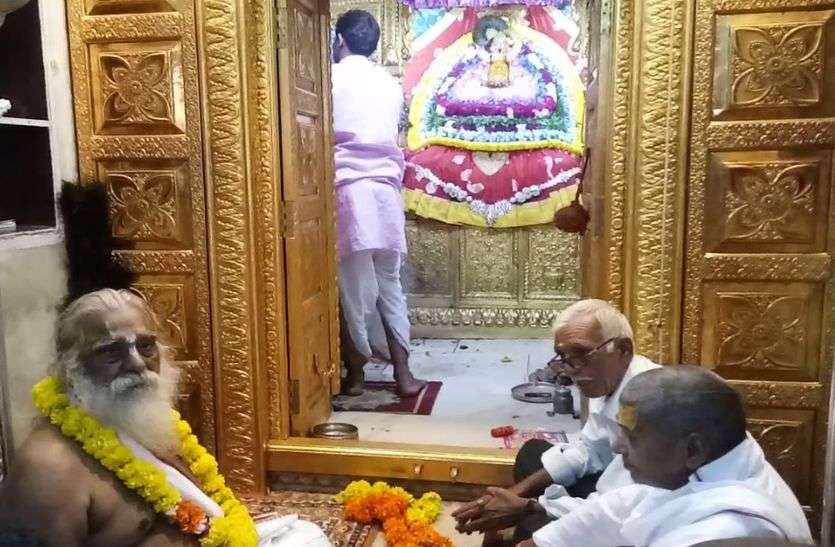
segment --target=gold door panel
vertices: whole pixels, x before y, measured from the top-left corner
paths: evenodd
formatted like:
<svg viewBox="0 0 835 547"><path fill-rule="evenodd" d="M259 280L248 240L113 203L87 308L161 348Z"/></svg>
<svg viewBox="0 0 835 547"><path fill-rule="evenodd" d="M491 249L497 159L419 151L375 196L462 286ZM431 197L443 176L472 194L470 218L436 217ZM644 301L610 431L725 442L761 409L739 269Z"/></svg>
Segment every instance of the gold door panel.
<svg viewBox="0 0 835 547"><path fill-rule="evenodd" d="M750 409L750 430L800 498L819 517L824 475L824 447L831 354L831 254L833 250L832 158L835 105L835 21L831 3L769 0L751 5L733 0L697 0L695 61L691 163L688 192L686 284L683 345L685 358L715 370L744 392Z"/></svg>
<svg viewBox="0 0 835 547"><path fill-rule="evenodd" d="M68 16L81 182L107 185L111 206L112 235L118 243L117 258L138 276L136 288L156 312L184 373L182 409L207 447L215 448L214 386L211 345L200 105L199 99L197 43L194 5L189 1L68 0Z"/></svg>

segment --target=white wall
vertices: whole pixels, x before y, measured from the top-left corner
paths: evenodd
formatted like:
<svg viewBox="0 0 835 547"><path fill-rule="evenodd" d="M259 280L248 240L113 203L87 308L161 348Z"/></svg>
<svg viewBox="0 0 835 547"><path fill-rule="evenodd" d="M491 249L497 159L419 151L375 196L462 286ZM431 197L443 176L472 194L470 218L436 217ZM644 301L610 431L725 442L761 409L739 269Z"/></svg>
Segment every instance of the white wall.
<svg viewBox="0 0 835 547"><path fill-rule="evenodd" d="M36 413L30 397L31 386L45 375L54 358L54 333L58 306L66 293L66 272L63 243L59 241L48 245L22 249L0 249L0 381L4 388L8 413L8 422L11 426L11 438L6 440L9 446L18 446L25 439Z"/></svg>

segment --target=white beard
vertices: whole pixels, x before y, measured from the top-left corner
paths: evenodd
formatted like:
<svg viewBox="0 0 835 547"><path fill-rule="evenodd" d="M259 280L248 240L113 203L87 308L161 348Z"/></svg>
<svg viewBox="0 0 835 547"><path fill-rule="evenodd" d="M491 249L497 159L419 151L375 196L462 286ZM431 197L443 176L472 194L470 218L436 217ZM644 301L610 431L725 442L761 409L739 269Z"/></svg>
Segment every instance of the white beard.
<svg viewBox="0 0 835 547"><path fill-rule="evenodd" d="M141 375L122 376L114 379L108 387L96 386L83 371L83 365L65 367L70 396L80 407L100 420L103 424L129 436L151 452L161 457L174 456L179 453L180 442L172 417L172 409L180 372L167 359L162 361L160 374L147 370Z"/></svg>

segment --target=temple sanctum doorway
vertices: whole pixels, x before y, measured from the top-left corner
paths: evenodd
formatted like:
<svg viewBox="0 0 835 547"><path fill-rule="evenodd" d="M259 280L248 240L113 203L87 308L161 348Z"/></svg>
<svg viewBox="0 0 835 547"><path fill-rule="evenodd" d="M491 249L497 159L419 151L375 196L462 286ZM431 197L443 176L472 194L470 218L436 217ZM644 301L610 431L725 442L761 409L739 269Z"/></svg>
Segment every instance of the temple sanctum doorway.
<svg viewBox="0 0 835 547"><path fill-rule="evenodd" d="M372 58L399 80L406 96L404 139L406 163L404 198L407 214L408 251L402 277L408 294L413 336L411 366L416 375L429 381L429 386L415 398L398 397L389 366L372 364L366 367L366 390L359 396L338 395L329 421L357 426L365 440L435 445L440 437L459 448L515 448L532 435L560 438L580 430L578 397L578 418L545 415L552 406L514 400L510 392L554 356L548 328L561 308L581 297L580 235L555 229L554 215L573 201L581 175L585 104L582 76L588 71L579 20L570 5L429 9L392 2L331 2L332 25L346 10L362 8L379 20L382 32L380 46ZM510 67L506 81L490 83L488 76L499 38L508 35L502 60ZM504 425L514 428L514 437L492 437L490 431ZM555 388L543 386L534 394L547 403ZM449 120L432 119L441 114Z"/></svg>
<svg viewBox="0 0 835 547"><path fill-rule="evenodd" d="M835 242L832 218L833 76L832 4L770 0L756 4L699 0L590 2L551 7L575 22L580 40L564 46L564 56L581 55L586 65L581 116L586 125L566 152L587 155L581 201L592 217L584 236L559 232L550 224L553 213L573 200L579 178L544 218L502 227L502 215L481 215L463 198L449 200L447 221L415 193L407 201L411 258L406 268L416 353L430 365L448 361L508 374L496 400L513 404L508 388L548 360L548 324L561 307L583 296L601 297L617 305L633 323L638 351L661 363L694 362L718 371L743 393L750 410L749 428L815 519L821 515L832 348L831 256ZM513 449L450 442L444 433L432 445L394 438L335 440L313 438L313 427L330 419L340 380L329 74L331 20L350 6L375 13L385 31L379 61L405 79L421 39L428 43L464 24L467 16L454 14L440 33L431 29L450 13L421 14L393 2L329 2L322 0L68 0L67 13L80 179L110 188L114 219L155 211L131 222L114 223L118 260L139 275L136 287L165 321L187 377L180 404L207 446L213 446L231 483L242 490L258 490L293 477L377 477L473 486L510 483ZM471 160L485 174L504 167L464 146L444 163L458 180L416 172L411 188L444 192L448 182L474 193L483 182L465 173ZM803 53L794 87L768 74L755 51L778 51L789 34ZM466 121L446 120L413 137L432 147L433 127L469 132ZM442 78L451 73L429 68L416 74ZM466 210L484 220L465 224ZM546 425L545 406L532 404Z"/></svg>

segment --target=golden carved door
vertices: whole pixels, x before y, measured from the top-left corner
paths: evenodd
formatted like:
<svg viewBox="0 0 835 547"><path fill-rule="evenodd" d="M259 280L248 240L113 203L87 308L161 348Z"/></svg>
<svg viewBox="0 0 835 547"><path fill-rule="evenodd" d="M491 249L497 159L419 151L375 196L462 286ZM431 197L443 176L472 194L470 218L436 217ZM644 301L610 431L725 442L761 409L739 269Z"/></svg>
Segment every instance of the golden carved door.
<svg viewBox="0 0 835 547"><path fill-rule="evenodd" d="M683 349L686 361L699 362L727 378L744 393L750 410L749 429L759 440L770 459L797 494L801 502L820 516L824 470L825 435L831 355L832 309L831 257L833 252L832 163L835 129L835 6L824 1L769 0L753 3L737 0L697 0L696 20L691 165L689 183Z"/></svg>
<svg viewBox="0 0 835 547"><path fill-rule="evenodd" d="M333 169L329 65L329 21L327 0L278 0L278 73L281 135L282 195L283 199L289 365L291 401L290 416L291 432L295 435L308 435L312 426L326 419L331 411L331 395L338 387L340 367L339 358Z"/></svg>
<svg viewBox="0 0 835 547"><path fill-rule="evenodd" d="M184 373L179 406L207 447L215 447L214 404L203 171L198 63L194 3L182 0L137 1L125 0L67 0L80 175L82 183L107 185L110 199L113 235L118 243L116 258L139 276L135 286L157 314Z"/></svg>

